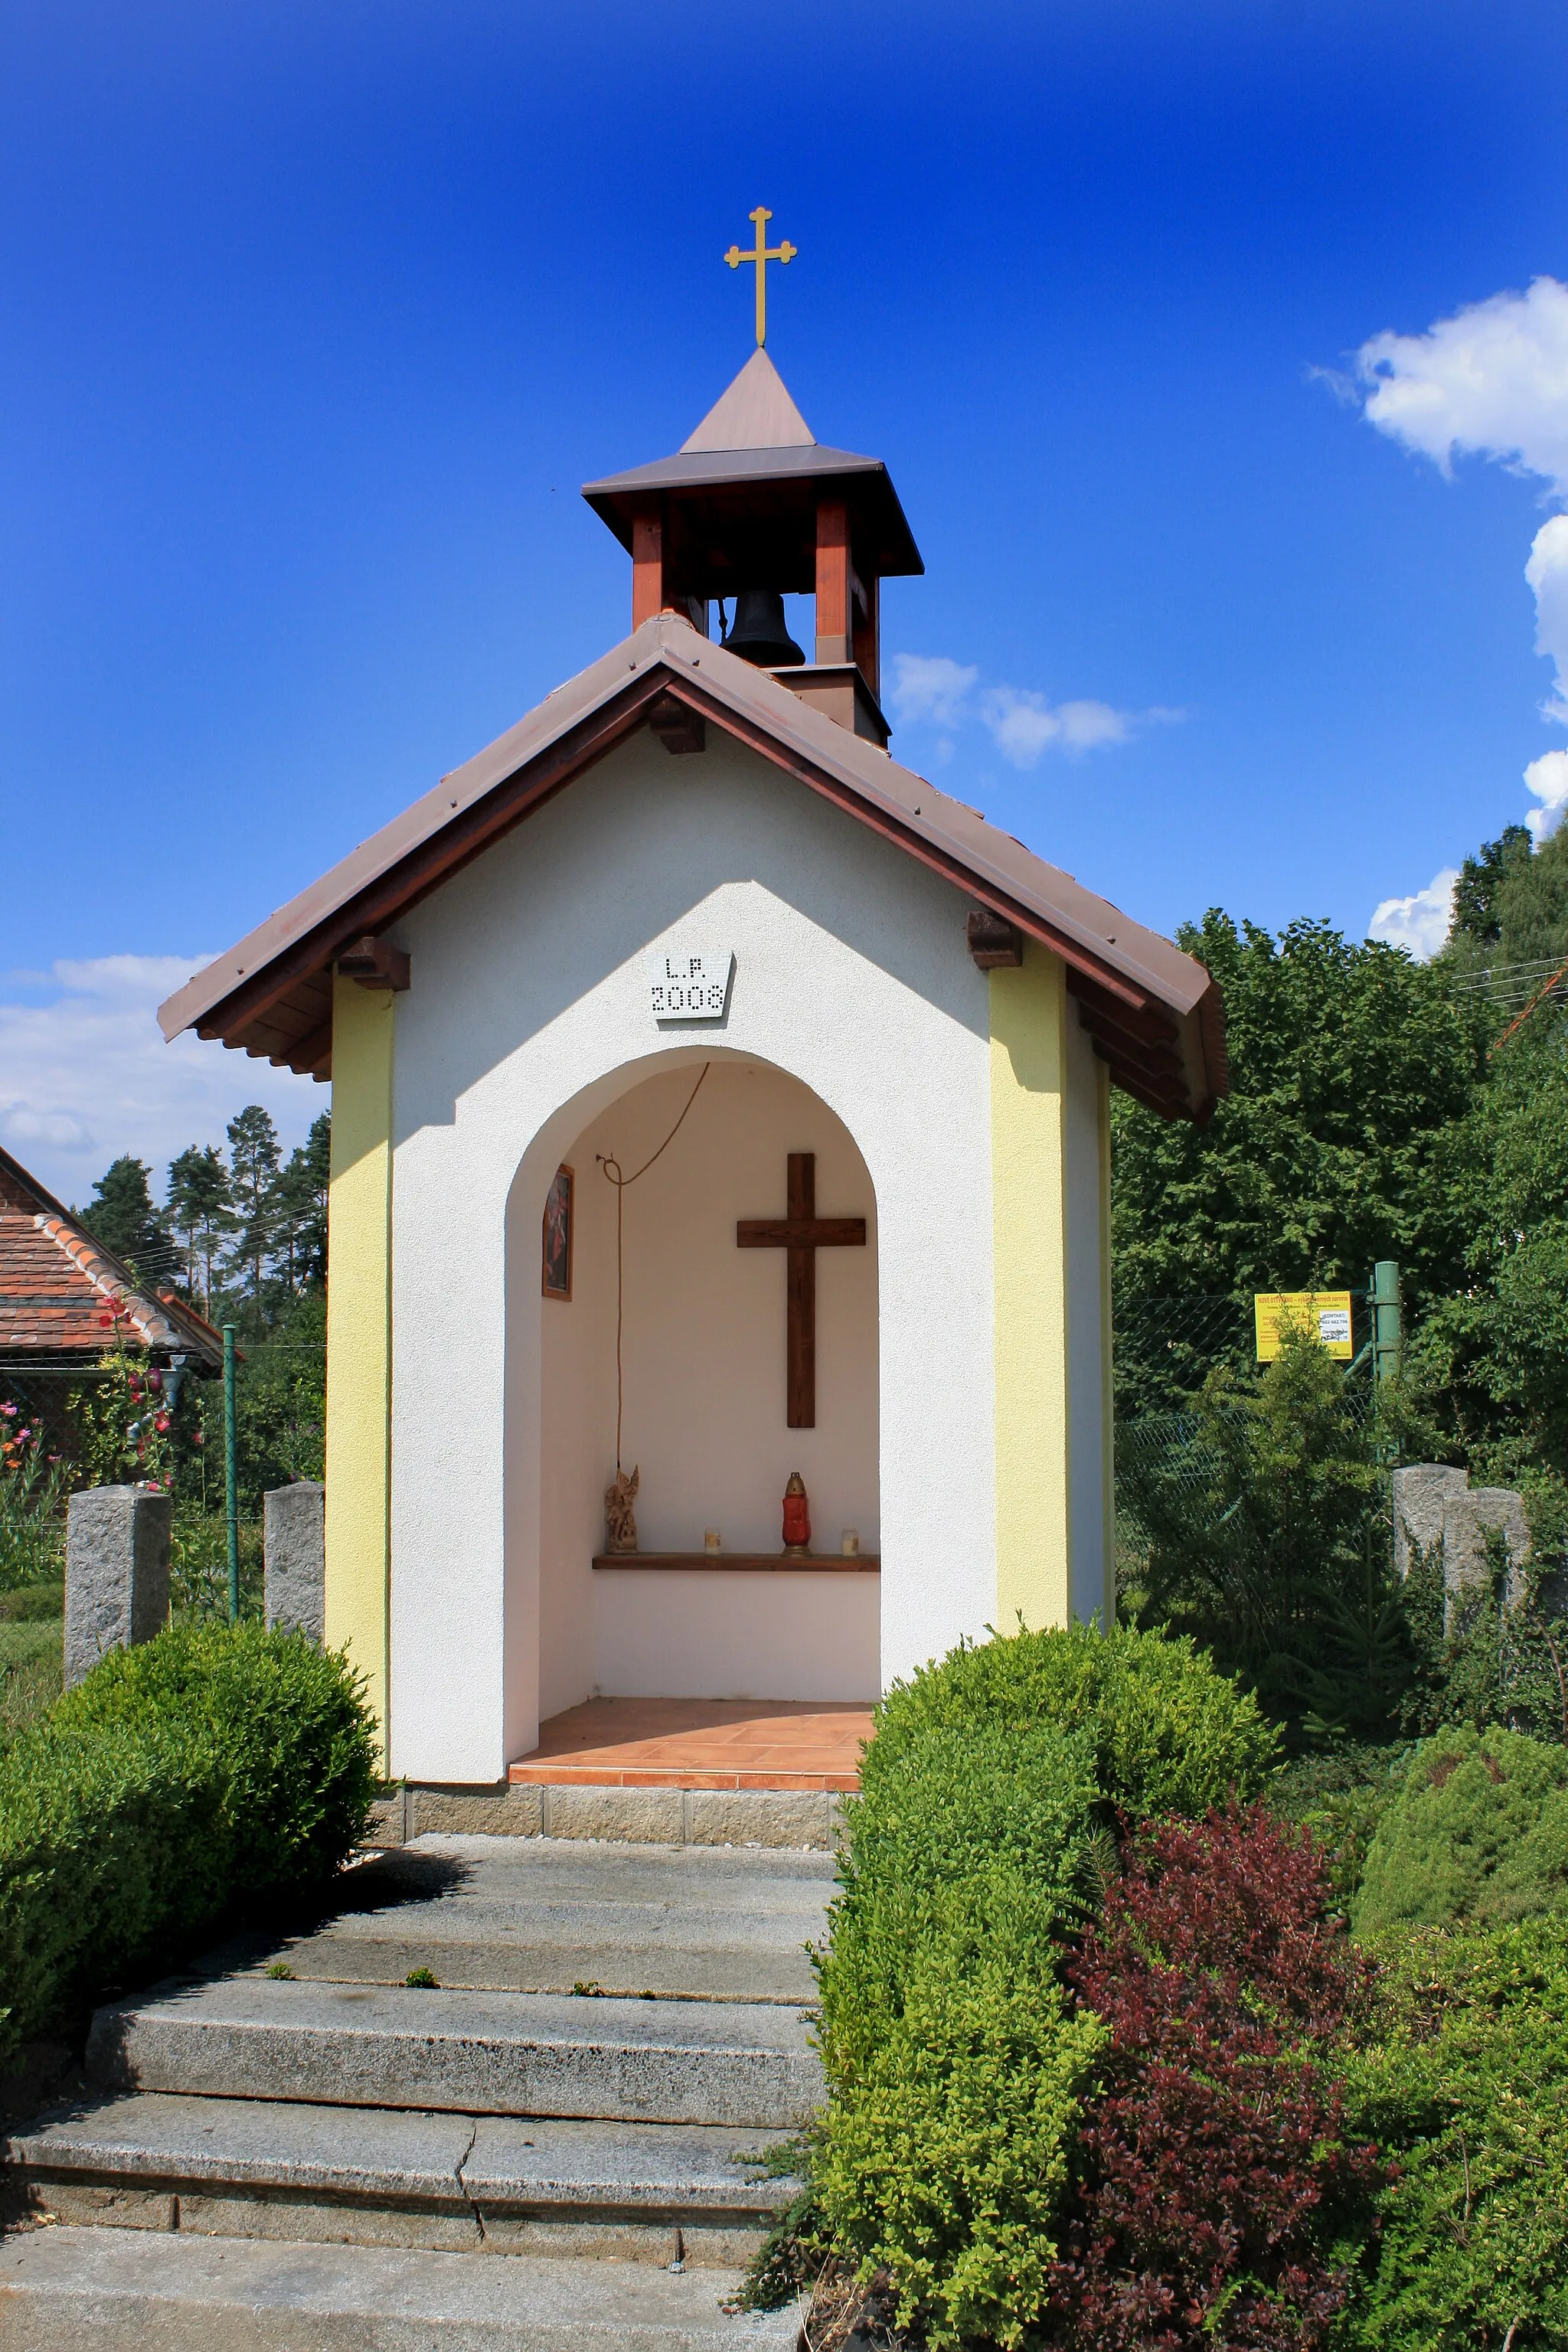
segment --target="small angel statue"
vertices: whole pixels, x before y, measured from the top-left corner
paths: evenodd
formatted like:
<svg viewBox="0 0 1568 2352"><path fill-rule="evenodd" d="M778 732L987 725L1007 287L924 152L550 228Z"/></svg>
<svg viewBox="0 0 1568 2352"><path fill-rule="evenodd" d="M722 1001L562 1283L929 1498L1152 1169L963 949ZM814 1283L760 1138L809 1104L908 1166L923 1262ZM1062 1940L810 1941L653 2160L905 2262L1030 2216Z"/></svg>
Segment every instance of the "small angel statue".
<svg viewBox="0 0 1568 2352"><path fill-rule="evenodd" d="M610 1554L634 1554L639 1549L634 1507L639 1486L640 1465L629 1475L618 1469L614 1481L605 1490L606 1552Z"/></svg>

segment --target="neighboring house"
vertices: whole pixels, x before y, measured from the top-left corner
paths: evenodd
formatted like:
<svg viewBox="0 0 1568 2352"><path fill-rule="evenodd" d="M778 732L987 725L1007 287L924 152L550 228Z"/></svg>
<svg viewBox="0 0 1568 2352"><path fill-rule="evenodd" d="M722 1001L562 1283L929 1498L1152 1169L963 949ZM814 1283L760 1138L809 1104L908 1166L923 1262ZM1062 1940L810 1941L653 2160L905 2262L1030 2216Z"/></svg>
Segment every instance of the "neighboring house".
<svg viewBox="0 0 1568 2352"><path fill-rule="evenodd" d="M93 1365L111 1343L115 1315L120 1312L122 1345L143 1353L150 1363L207 1374L222 1367L222 1336L195 1311L172 1296L140 1285L129 1269L8 1153L0 1148L0 1388L11 1374L25 1379Z"/></svg>

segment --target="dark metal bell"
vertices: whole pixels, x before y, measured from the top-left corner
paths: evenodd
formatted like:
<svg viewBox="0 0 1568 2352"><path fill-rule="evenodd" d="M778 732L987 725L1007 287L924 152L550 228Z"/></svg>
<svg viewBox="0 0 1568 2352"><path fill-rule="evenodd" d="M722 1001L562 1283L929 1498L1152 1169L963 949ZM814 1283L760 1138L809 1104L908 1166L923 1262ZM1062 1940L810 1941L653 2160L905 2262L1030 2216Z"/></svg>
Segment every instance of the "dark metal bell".
<svg viewBox="0 0 1568 2352"><path fill-rule="evenodd" d="M780 667L805 663L806 656L788 633L782 593L773 589L748 589L737 593L733 625L722 642L726 648L757 667Z"/></svg>

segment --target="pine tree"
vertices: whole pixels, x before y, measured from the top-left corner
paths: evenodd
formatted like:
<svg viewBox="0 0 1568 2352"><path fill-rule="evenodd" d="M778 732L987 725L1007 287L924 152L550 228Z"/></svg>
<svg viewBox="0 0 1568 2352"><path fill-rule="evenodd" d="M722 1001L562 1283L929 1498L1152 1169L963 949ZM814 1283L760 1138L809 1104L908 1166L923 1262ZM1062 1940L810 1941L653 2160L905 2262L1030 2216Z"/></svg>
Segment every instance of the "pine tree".
<svg viewBox="0 0 1568 2352"><path fill-rule="evenodd" d="M149 1169L139 1158L121 1154L94 1184L94 1199L86 1211L78 1213L84 1226L114 1255L132 1266L141 1279L152 1279L167 1254L167 1245L149 1189Z"/></svg>
<svg viewBox="0 0 1568 2352"><path fill-rule="evenodd" d="M169 1164L166 1216L174 1231L183 1238L186 1265L186 1288L192 1297L201 1297L204 1313L211 1319L215 1247L232 1223L232 1197L228 1171L217 1148L191 1146ZM196 1276L198 1255L203 1276L198 1289Z"/></svg>
<svg viewBox="0 0 1568 2352"><path fill-rule="evenodd" d="M323 1113L313 1122L304 1145L294 1150L277 1186L279 1213L279 1255L285 1259L289 1292L298 1292L310 1283L324 1281L326 1270L328 1191L330 1173L330 1113Z"/></svg>
<svg viewBox="0 0 1568 2352"><path fill-rule="evenodd" d="M264 1107L254 1105L246 1108L227 1125L232 1196L237 1222L230 1263L242 1275L254 1324L260 1327L265 1318L265 1281L275 1253L279 1223L279 1145L274 1122Z"/></svg>

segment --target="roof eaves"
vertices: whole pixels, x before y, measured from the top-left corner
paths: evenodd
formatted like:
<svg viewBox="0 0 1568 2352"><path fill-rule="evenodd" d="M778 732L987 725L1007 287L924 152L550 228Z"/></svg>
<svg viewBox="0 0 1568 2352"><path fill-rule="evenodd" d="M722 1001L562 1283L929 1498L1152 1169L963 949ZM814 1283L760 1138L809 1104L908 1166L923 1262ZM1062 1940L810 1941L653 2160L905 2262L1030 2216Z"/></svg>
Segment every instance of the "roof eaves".
<svg viewBox="0 0 1568 2352"><path fill-rule="evenodd" d="M277 960L320 931L382 877L616 702L634 681L647 685L660 667L687 696L757 728L764 752L774 744L863 804L907 845L1057 949L1130 1002L1149 998L1169 1009L1181 1022L1187 1094L1194 1108L1224 1091L1223 1014L1210 975L1194 961L873 746L803 703L785 685L700 636L683 621L665 614L650 620L416 802L168 1000L158 1015L166 1038L193 1024L215 1034L222 1007Z"/></svg>
<svg viewBox="0 0 1568 2352"><path fill-rule="evenodd" d="M544 698L533 710L467 761L445 774L436 785L193 978L159 1007L158 1017L165 1041L202 1022L287 950L300 943L405 856L416 850L550 749L574 726L591 718L662 659L658 620L650 620L631 636Z"/></svg>

